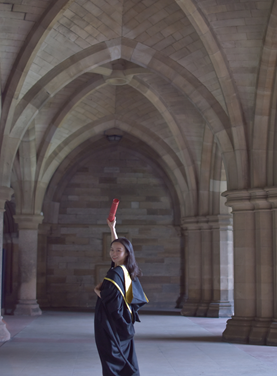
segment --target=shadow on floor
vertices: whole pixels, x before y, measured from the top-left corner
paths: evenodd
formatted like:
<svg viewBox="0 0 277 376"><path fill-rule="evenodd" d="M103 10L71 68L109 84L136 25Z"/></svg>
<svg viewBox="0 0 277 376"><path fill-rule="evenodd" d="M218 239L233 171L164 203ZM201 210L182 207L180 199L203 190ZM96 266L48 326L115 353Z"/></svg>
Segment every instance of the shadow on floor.
<svg viewBox="0 0 277 376"><path fill-rule="evenodd" d="M166 341L170 342L174 341L185 342L202 342L219 343L223 342L222 337L220 336L187 336L183 337L175 336L168 336L150 335L146 335L136 334L135 336L135 340L138 341L145 341L145 340L149 341L153 341L166 342Z"/></svg>

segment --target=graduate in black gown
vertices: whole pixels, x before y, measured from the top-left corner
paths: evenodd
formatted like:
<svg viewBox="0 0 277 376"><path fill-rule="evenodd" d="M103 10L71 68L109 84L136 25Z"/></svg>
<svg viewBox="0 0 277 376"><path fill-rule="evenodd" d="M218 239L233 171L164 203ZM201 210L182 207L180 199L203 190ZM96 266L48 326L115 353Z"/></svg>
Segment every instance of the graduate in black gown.
<svg viewBox="0 0 277 376"><path fill-rule="evenodd" d="M138 309L148 302L148 300L143 291L138 278L141 272L136 263L132 245L128 239L124 238L117 238L115 227L116 221L110 222L106 220L111 231L111 236L112 240L110 254L112 261L112 265L103 282L97 285L94 290L98 296L95 311L95 339L103 370L103 376L140 376L134 345L134 325L135 321L139 321Z"/></svg>

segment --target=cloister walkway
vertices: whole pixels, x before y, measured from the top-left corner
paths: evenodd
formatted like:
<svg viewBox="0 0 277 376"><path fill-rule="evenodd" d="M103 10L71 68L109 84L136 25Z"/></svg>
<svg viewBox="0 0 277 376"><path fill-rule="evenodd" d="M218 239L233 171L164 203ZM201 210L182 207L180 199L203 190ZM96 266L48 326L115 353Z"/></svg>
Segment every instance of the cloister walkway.
<svg viewBox="0 0 277 376"><path fill-rule="evenodd" d="M221 333L225 326L226 319L192 318L173 315L158 315L142 314L141 318L142 322L136 324L136 349L142 376L241 376L245 375L258 376L277 376L277 347L242 345L226 343L221 341ZM5 316L4 320L12 336L11 340L0 345L0 376L102 376L101 368L94 340L93 329L93 313L44 311L42 316L35 318L12 316Z"/></svg>

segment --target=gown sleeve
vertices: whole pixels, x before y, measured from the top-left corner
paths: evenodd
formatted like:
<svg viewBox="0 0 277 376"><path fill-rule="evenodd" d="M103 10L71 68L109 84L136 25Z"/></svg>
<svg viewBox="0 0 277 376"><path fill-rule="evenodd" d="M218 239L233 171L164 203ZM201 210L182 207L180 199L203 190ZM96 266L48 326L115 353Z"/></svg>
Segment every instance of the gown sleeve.
<svg viewBox="0 0 277 376"><path fill-rule="evenodd" d="M111 323L114 327L121 340L133 338L135 332L134 327L132 321L132 317L125 303L122 295L118 288L111 281L105 280L104 281L101 288L101 300L104 306L111 321ZM112 277L111 275L108 277Z"/></svg>

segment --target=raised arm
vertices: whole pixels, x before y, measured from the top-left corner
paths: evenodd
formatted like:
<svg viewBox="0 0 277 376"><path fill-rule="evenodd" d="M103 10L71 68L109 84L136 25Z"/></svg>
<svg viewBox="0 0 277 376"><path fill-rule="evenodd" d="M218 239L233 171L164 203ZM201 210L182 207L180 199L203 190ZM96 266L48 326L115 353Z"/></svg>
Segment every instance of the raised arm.
<svg viewBox="0 0 277 376"><path fill-rule="evenodd" d="M113 241L117 239L118 239L118 238L115 227L116 225L116 219L115 217L114 221L110 222L107 218L107 223L110 229L111 233L111 241Z"/></svg>

